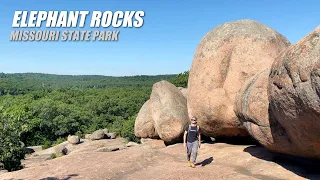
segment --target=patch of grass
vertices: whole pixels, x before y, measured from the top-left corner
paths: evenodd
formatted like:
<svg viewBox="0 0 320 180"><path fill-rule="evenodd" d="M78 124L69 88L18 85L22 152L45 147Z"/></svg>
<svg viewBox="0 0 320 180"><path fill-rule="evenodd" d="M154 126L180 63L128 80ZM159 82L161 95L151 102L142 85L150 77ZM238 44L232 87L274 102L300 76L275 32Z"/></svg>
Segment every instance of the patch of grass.
<svg viewBox="0 0 320 180"><path fill-rule="evenodd" d="M50 148L52 145L51 141L47 140L46 140L42 146L43 151L44 150Z"/></svg>
<svg viewBox="0 0 320 180"><path fill-rule="evenodd" d="M61 153L54 153L51 155L51 159L59 158L60 157L65 156Z"/></svg>
<svg viewBox="0 0 320 180"><path fill-rule="evenodd" d="M60 138L62 137L58 138L54 143L53 141L52 146L55 146L60 144L67 140L66 138Z"/></svg>
<svg viewBox="0 0 320 180"><path fill-rule="evenodd" d="M98 149L101 148L105 147L105 145L101 145L97 146Z"/></svg>

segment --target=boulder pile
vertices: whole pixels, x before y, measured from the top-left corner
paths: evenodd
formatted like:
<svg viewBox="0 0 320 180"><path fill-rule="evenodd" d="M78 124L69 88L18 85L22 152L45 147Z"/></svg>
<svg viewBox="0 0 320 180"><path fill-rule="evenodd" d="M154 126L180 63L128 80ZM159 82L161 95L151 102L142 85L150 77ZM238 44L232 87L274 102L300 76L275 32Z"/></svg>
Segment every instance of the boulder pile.
<svg viewBox="0 0 320 180"><path fill-rule="evenodd" d="M268 149L276 152L299 156L320 159L320 49L320 26L301 40L293 45L281 34L267 26L252 20L240 20L233 22L228 22L213 29L202 38L196 50L190 71L187 89L175 86L165 81L154 84L151 97L142 107L136 120L135 129L136 136L142 138L155 138L159 137L166 142L177 141L183 134L183 126L188 123L188 119L194 116L197 117L203 134L209 137L222 137L251 136Z"/></svg>
<svg viewBox="0 0 320 180"><path fill-rule="evenodd" d="M114 139L118 137L119 133L117 132L108 132L110 131L106 128L104 129L100 129L95 131L91 134L87 134L85 135L85 139L93 140L108 139Z"/></svg>
<svg viewBox="0 0 320 180"><path fill-rule="evenodd" d="M277 57L266 75L261 76L262 82L256 81L246 87L252 91L247 92L247 99L242 97L246 95L239 93L242 98L239 99L238 105L242 104L242 108L238 108L236 111L239 115L239 119L244 123L248 131L256 139L264 146L273 151L287 154L320 159L320 123L319 119L320 115L320 101L319 97L320 79L320 68L320 27L319 27L298 42L290 46ZM264 92L258 95L257 91ZM252 104L260 104L255 107ZM254 101L254 96L258 97ZM260 86L260 90L256 89Z"/></svg>

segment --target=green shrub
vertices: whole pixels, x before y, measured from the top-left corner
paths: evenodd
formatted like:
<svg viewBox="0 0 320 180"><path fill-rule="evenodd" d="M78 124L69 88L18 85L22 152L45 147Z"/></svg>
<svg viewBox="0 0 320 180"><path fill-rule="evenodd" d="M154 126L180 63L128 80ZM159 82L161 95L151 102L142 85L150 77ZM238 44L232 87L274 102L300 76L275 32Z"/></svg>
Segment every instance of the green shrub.
<svg viewBox="0 0 320 180"><path fill-rule="evenodd" d="M116 117L112 125L109 129L110 132L117 132L121 133L123 126L123 125L126 121L121 117L117 117L117 119Z"/></svg>
<svg viewBox="0 0 320 180"><path fill-rule="evenodd" d="M0 121L0 162L4 164L4 168L9 171L11 171L18 170L22 168L21 163L21 159L24 159L26 152L25 148L21 145L18 133L12 128L11 128L6 124Z"/></svg>
<svg viewBox="0 0 320 180"><path fill-rule="evenodd" d="M179 74L175 77L169 80L169 82L170 82L176 86L178 87L182 87L187 88L188 85L189 71L184 71L186 72L182 73Z"/></svg>
<svg viewBox="0 0 320 180"><path fill-rule="evenodd" d="M136 116L132 117L128 120L124 122L121 130L121 136L125 138L129 141L140 142L140 139L135 136L134 131L135 117Z"/></svg>

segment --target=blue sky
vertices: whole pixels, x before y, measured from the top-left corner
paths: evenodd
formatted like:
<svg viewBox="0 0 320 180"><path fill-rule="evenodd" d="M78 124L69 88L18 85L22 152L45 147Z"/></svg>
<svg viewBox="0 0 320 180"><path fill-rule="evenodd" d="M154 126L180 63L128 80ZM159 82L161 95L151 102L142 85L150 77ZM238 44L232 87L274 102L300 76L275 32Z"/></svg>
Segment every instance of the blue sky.
<svg viewBox="0 0 320 180"><path fill-rule="evenodd" d="M10 73L33 72L56 74L89 75L87 74L120 76L131 75L150 75L179 73L190 69L194 52L201 38L210 30L216 26L227 22L242 19L253 19L269 26L287 37L292 44L320 25L320 3L316 1L258 1L254 0L194 1L186 1L178 0L174 1L164 0L160 1L136 0L95 0L88 1L81 0L73 1L53 0L55 1L32 0L27 1L18 0L14 1L2 1L0 8L0 72ZM9 42L10 31L17 29L11 28L14 12L18 10L86 10L90 11L97 10L103 11L132 10L145 10L144 24L143 28L120 28L119 42L16 42Z"/></svg>

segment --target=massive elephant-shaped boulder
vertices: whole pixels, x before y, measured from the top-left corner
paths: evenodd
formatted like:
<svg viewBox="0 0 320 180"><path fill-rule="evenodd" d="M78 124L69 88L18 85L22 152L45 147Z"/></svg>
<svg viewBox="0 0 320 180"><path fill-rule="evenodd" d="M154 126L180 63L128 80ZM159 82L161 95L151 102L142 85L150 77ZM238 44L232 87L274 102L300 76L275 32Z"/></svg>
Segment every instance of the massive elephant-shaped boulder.
<svg viewBox="0 0 320 180"><path fill-rule="evenodd" d="M270 67L274 60L280 52L290 45L289 41L279 33L268 27L255 21L249 20L240 20L238 21L226 23L215 28L206 34L200 42L196 50L190 71L188 86L188 110L189 116L196 116L204 134L208 136L223 136L227 137L236 136L247 136L248 134L234 113L234 103L236 94L240 89L246 80L260 72L264 69Z"/></svg>
<svg viewBox="0 0 320 180"><path fill-rule="evenodd" d="M319 27L295 44L284 50L272 65L269 80L268 92L270 107L275 119L284 129L289 140L293 145L296 150L295 154L301 156L317 158L320 158L320 86L320 25Z"/></svg>

